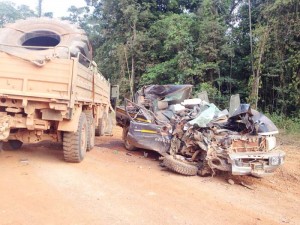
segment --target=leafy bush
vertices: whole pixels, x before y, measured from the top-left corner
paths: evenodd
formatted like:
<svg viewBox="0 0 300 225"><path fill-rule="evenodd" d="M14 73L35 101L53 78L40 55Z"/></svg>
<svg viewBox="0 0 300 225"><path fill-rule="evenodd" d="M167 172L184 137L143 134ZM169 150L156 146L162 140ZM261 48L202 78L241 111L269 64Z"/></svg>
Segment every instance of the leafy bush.
<svg viewBox="0 0 300 225"><path fill-rule="evenodd" d="M290 133L294 134L296 133L300 133L300 118L295 117L293 118L287 117L283 115L277 114L273 113L275 114L267 114L267 115L275 124L279 129L283 129L286 133Z"/></svg>

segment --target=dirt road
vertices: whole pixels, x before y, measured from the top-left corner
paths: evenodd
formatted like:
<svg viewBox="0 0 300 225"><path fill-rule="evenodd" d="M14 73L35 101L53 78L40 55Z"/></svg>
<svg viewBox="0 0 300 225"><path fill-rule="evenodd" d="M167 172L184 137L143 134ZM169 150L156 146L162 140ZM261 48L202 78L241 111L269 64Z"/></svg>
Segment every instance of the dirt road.
<svg viewBox="0 0 300 225"><path fill-rule="evenodd" d="M299 143L288 144L284 146L288 155L284 167L276 172L274 176L261 179L249 177L232 177L236 184L232 185L227 183L228 175L225 174L214 178L186 177L172 173L159 166L158 155L152 152L139 151L129 154L123 147L121 139L121 128L116 128L114 137L105 137L97 138L96 147L89 153L81 164L73 164L64 162L60 144L43 143L36 145L26 145L19 151L1 151L0 156L0 224L39 224L168 224L300 224L300 162ZM240 185L240 181L249 186L251 190Z"/></svg>

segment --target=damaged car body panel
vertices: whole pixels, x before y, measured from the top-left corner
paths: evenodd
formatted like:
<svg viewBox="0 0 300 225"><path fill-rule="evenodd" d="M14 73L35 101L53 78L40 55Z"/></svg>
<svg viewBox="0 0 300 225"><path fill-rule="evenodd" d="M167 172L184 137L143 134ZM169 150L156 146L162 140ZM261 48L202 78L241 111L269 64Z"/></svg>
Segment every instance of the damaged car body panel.
<svg viewBox="0 0 300 225"><path fill-rule="evenodd" d="M157 118L154 113L139 105L127 99L125 101L125 111L127 115L128 120L126 125L128 129L127 134L125 134L126 141L131 145L137 148L141 148L156 151L163 155L165 154L170 147L170 142L171 138L170 127L168 124L164 125L164 123Z"/></svg>
<svg viewBox="0 0 300 225"><path fill-rule="evenodd" d="M158 152L162 155L166 154L170 147L171 139L171 134L161 134L164 133L161 129L163 129L161 126L153 124L148 124L131 121L130 124L127 139L130 144L135 146L135 147L144 149L153 150Z"/></svg>
<svg viewBox="0 0 300 225"><path fill-rule="evenodd" d="M252 109L249 104L240 104L239 95L233 96L230 103L230 109L221 111L214 104L207 102L207 97L199 98L190 98L193 85L152 85L144 87L136 93L134 102L126 99L124 108L117 109L118 124L123 127L124 141L135 147L157 151L164 157L164 163L169 169L185 175L196 175L196 171L201 175L214 174L218 171L227 171L235 175L252 175L258 177L270 174L284 162L285 153L277 148L276 139L274 135L278 133L278 130L271 120L261 113Z"/></svg>

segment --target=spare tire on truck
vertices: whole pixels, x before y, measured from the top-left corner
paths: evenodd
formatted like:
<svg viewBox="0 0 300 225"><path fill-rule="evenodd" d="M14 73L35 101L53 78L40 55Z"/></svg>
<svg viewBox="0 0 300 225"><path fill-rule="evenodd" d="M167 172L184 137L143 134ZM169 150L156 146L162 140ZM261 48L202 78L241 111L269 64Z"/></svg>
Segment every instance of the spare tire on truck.
<svg viewBox="0 0 300 225"><path fill-rule="evenodd" d="M62 58L67 58L70 56L77 56L78 52L82 54L90 60L92 57L92 52L86 33L75 25L69 23L69 22L57 19L47 18L30 18L25 20L17 20L15 23L7 24L0 30L0 50L9 54L13 55L33 61L34 60L46 60L53 57Z"/></svg>

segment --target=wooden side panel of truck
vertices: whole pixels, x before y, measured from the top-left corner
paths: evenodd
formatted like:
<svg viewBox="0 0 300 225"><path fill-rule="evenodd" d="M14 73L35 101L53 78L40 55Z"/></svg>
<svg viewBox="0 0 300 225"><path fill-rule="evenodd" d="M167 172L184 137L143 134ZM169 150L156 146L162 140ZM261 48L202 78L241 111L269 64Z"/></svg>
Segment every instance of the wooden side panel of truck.
<svg viewBox="0 0 300 225"><path fill-rule="evenodd" d="M42 66L38 66L34 63L0 51L0 141L15 143L35 143L43 140L62 141L64 135L75 133L84 135L84 131L78 130L81 123L86 124L82 129L86 129L87 148L88 150L92 148L95 129L104 129L102 124L106 123L108 111L110 106L110 84L97 70L95 63L91 62L79 53L77 57L71 57L66 59L60 58L54 58L48 61ZM81 161L83 157L79 159L74 161Z"/></svg>

